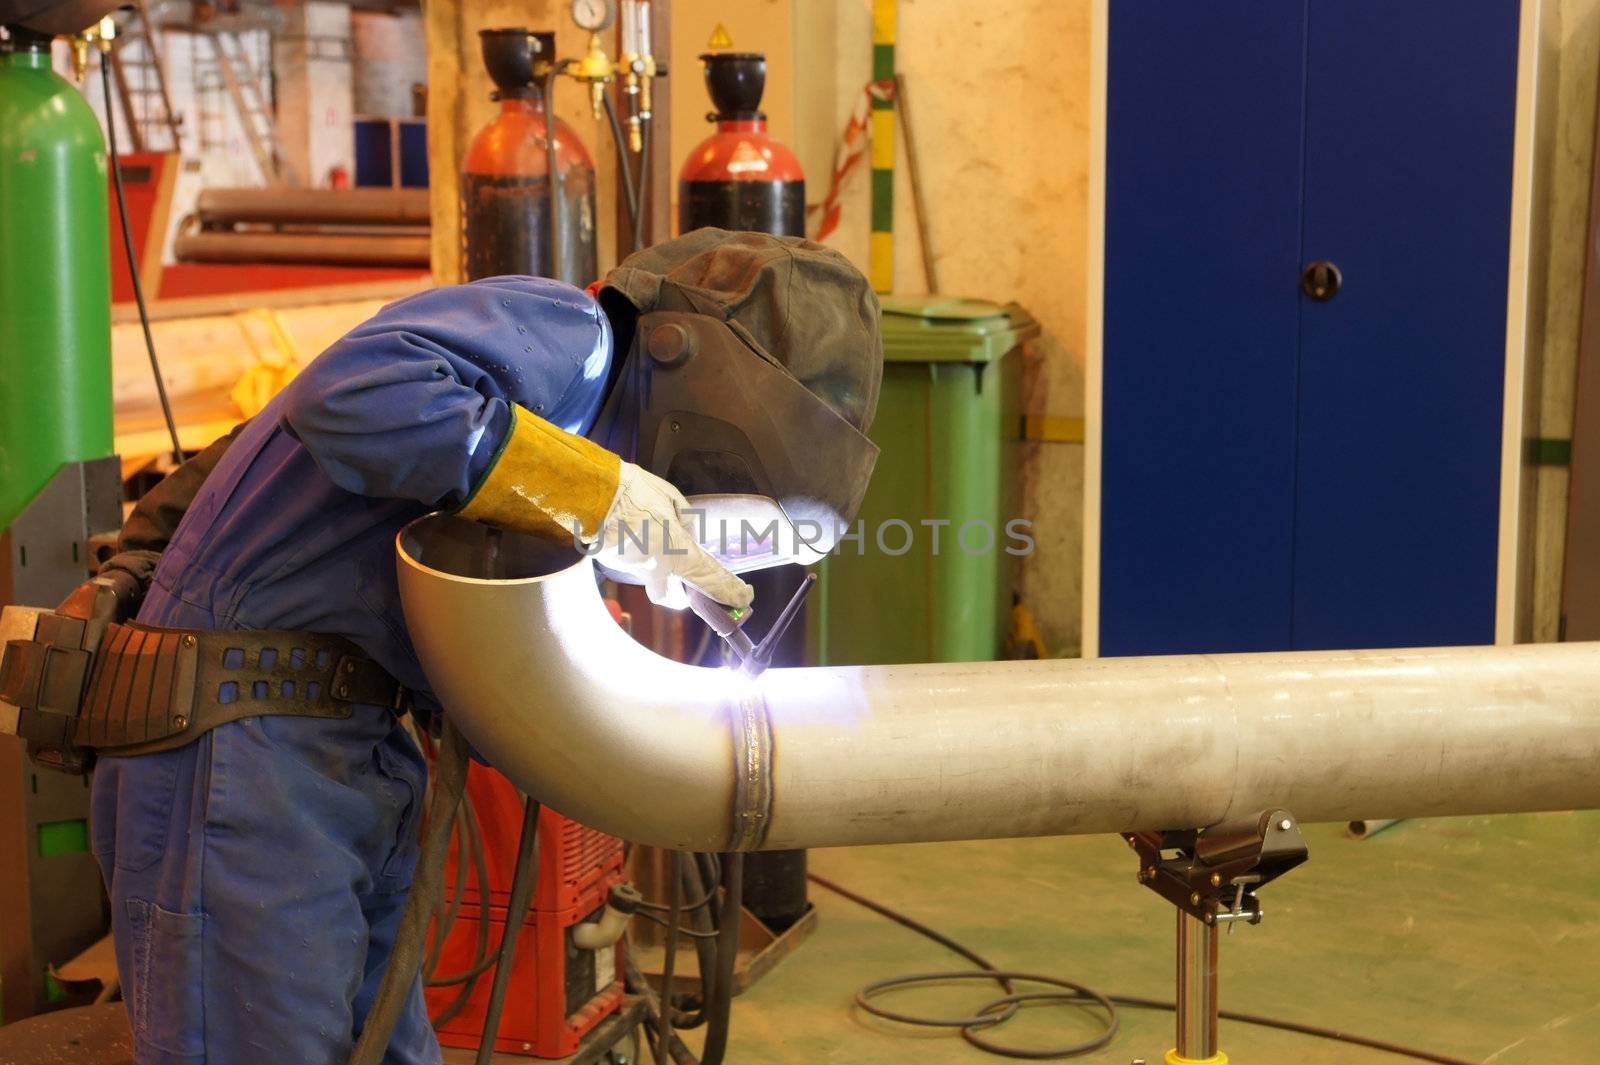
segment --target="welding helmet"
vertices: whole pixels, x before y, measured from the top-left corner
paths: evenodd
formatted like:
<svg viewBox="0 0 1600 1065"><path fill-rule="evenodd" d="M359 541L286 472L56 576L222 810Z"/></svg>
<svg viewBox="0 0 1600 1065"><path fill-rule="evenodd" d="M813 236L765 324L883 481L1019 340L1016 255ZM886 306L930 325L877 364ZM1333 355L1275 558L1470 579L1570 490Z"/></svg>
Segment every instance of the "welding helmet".
<svg viewBox="0 0 1600 1065"><path fill-rule="evenodd" d="M831 550L855 518L879 452L866 435L877 405L882 368L878 301L864 277L837 252L804 239L705 228L634 254L608 275L598 295L617 337L612 386L590 438L675 485L696 508L702 544L736 573L788 562L813 563ZM751 536L751 528L763 533L774 519L780 526L775 537Z"/></svg>

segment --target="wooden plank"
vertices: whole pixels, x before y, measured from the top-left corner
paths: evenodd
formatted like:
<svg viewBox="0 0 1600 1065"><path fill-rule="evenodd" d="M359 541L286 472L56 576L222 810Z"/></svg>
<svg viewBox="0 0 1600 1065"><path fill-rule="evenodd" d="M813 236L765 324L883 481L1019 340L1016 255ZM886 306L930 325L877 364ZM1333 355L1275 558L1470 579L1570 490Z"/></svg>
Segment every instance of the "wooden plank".
<svg viewBox="0 0 1600 1065"><path fill-rule="evenodd" d="M163 271L163 253L166 233L170 220L174 193L181 160L175 136L173 152L162 155L157 166L157 175L152 208L149 217L139 266L141 285L147 299L159 292Z"/></svg>
<svg viewBox="0 0 1600 1065"><path fill-rule="evenodd" d="M435 0L422 7L428 58L427 134L431 214L431 266L434 279L441 285L458 283L463 279L459 171L469 136L460 126L464 119L463 102L464 66L469 57L463 55L463 0Z"/></svg>
<svg viewBox="0 0 1600 1065"><path fill-rule="evenodd" d="M150 459L170 451L170 438L164 427L115 433L114 445L126 471L130 465L136 470L147 464ZM235 417L182 423L178 427L180 444L185 451L199 451L227 433L242 419Z"/></svg>
<svg viewBox="0 0 1600 1065"><path fill-rule="evenodd" d="M1102 427L1105 262L1106 150L1109 0L1094 0L1091 11L1090 68L1090 135L1088 181L1085 348L1084 388L1085 430L1081 596L1081 653L1084 658L1099 657L1102 465L1103 436Z"/></svg>
<svg viewBox="0 0 1600 1065"><path fill-rule="evenodd" d="M382 306L382 300L371 299L341 303L315 304L274 310L260 307L235 313L156 322L153 330L181 444L186 449L201 448L258 408L303 365ZM127 323L117 326L112 333L112 377L115 447L129 470L166 451L167 434L138 325Z"/></svg>
<svg viewBox="0 0 1600 1065"><path fill-rule="evenodd" d="M1506 369L1502 419L1495 643L1526 642L1534 637L1539 476L1524 465L1524 438L1539 436L1541 389L1546 333L1547 296L1545 281L1551 258L1551 235L1543 221L1550 217L1551 174L1558 156L1559 55L1551 51L1548 42L1559 37L1560 5L1538 0L1523 0L1520 26L1506 308Z"/></svg>
<svg viewBox="0 0 1600 1065"><path fill-rule="evenodd" d="M148 305L151 320L156 321L228 314L258 308L284 308L377 299L387 301L432 287L433 281L428 275L418 273L417 277L401 280L384 280L294 289L268 290L154 301ZM139 319L137 309L132 303L113 306L112 324L136 323Z"/></svg>

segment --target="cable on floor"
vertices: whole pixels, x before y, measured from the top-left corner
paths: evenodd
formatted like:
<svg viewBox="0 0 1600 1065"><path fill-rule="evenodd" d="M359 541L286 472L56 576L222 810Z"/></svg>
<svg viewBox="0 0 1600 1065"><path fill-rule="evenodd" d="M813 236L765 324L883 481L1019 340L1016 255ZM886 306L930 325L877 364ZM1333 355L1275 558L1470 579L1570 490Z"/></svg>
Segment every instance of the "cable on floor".
<svg viewBox="0 0 1600 1065"><path fill-rule="evenodd" d="M914 973L873 982L855 993L855 1005L871 1015L905 1024L956 1029L971 1045L997 1056L1035 1060L1075 1056L1106 1046L1116 1034L1120 1023L1116 1007L1176 1011L1174 1002L1126 995L1105 995L1079 984L1054 977L1000 969L968 947L905 914L815 873L808 873L809 881L903 926L955 952L977 966L975 970ZM1023 1004L1048 1001L1098 1008L1106 1015L1101 1035L1074 1046L1032 1050L1007 1047L991 1042L983 1034L1010 1019ZM873 1000L885 993L899 988L977 979L994 980L1007 993L978 1008L968 1017L934 1018L888 1010ZM1437 1065L1479 1065L1464 1059L1328 1028L1236 1011L1218 1010L1221 1019L1360 1046ZM1016 993L1013 982L1046 984L1059 990Z"/></svg>

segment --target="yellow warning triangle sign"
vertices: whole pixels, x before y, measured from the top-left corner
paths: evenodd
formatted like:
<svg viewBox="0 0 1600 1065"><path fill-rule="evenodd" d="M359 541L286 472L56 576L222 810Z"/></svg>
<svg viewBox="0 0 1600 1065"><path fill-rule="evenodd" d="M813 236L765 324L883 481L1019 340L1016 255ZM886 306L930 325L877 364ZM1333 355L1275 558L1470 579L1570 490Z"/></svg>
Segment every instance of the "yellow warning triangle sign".
<svg viewBox="0 0 1600 1065"><path fill-rule="evenodd" d="M724 25L719 22L715 27L707 43L707 49L728 49L733 47L733 42Z"/></svg>

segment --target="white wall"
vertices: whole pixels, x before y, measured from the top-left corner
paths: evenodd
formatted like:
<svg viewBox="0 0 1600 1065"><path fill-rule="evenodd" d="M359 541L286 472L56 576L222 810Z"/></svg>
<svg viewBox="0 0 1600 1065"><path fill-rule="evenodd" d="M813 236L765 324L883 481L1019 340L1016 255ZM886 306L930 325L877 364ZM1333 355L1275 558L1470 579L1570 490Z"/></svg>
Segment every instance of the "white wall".
<svg viewBox="0 0 1600 1065"><path fill-rule="evenodd" d="M351 10L352 47L355 59L352 84L354 113L361 116L409 117L413 114L412 85L427 82L426 42L420 11L406 10L394 13L366 10Z"/></svg>
<svg viewBox="0 0 1600 1065"><path fill-rule="evenodd" d="M1024 0L1005 7L948 0L899 0L896 67L907 83L933 249L944 294L1021 303L1040 323L1044 333L1029 353L1025 402L1028 413L1082 418L1089 140L1090 0ZM819 203L826 193L835 145L871 72L871 7L868 0L809 0L792 8L795 146L808 173L808 200ZM1034 519L1038 550L1024 561L1022 590L1053 654L1075 654L1080 646L1083 450L1077 443L1025 444L1025 516ZM926 291L907 160L902 145L897 154L895 196L895 291L914 294ZM844 224L830 241L864 269L867 264L870 192L864 164L846 188Z"/></svg>
<svg viewBox="0 0 1600 1065"><path fill-rule="evenodd" d="M304 4L284 5L285 25L274 44L274 64L277 80L277 120L289 184L326 188L331 170L341 166L353 175L353 101L351 47L351 13L348 5L324 0L308 0Z"/></svg>

